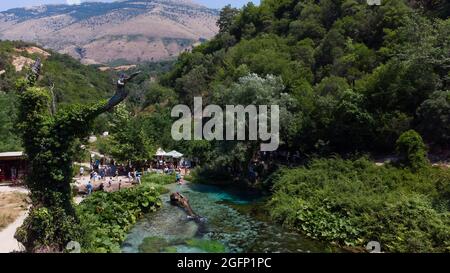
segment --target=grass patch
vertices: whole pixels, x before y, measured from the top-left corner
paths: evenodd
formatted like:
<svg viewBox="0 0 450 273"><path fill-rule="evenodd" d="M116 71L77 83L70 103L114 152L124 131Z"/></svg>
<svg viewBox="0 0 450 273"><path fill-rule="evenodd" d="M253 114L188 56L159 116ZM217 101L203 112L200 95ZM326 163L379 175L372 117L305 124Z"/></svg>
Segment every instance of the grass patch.
<svg viewBox="0 0 450 273"><path fill-rule="evenodd" d="M153 174L148 174L143 176L142 179L142 184L164 185L172 184L176 182L176 178L175 174L171 175L161 174L155 173L151 173Z"/></svg>
<svg viewBox="0 0 450 273"><path fill-rule="evenodd" d="M177 248L173 246L170 246L163 249L165 250L162 252L167 253L177 253Z"/></svg>
<svg viewBox="0 0 450 273"><path fill-rule="evenodd" d="M169 243L165 238L157 237L148 237L143 240L143 241L139 248L140 253L159 253L163 250L169 247Z"/></svg>
<svg viewBox="0 0 450 273"><path fill-rule="evenodd" d="M177 247L173 245L184 245L203 251L207 253L225 253L226 250L224 245L218 241L213 241L201 239L190 239L186 241L169 241L164 238L158 237L146 237L143 241L139 247L139 253L177 253Z"/></svg>
<svg viewBox="0 0 450 273"><path fill-rule="evenodd" d="M197 248L202 250L208 253L225 253L225 247L221 242L217 241L206 240L198 239L190 239L192 240L187 240L186 243L188 246Z"/></svg>

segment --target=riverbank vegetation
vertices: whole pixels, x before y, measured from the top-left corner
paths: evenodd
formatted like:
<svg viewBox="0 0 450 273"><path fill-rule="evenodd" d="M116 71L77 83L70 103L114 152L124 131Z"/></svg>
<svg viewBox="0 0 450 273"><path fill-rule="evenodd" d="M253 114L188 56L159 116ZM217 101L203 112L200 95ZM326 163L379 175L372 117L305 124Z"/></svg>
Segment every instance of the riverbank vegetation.
<svg viewBox="0 0 450 273"><path fill-rule="evenodd" d="M366 158L351 160L335 159L317 159L312 161L305 167L279 170L273 177L274 193L269 203L270 211L272 218L311 237L350 246L363 246L370 241L380 241L384 252L448 252L450 245L450 171L438 168L426 167L417 172L392 166L377 166Z"/></svg>
<svg viewBox="0 0 450 273"><path fill-rule="evenodd" d="M377 241L381 243L384 251L395 252L450 252L450 169L431 166L426 157L426 150L421 137L414 131L408 131L401 135L396 144L400 160L394 163L376 165L366 157L345 160L338 157L327 159L314 159L305 166L298 168L284 168L275 173L270 179L273 184L273 195L269 203L271 217L287 226L298 230L311 237L349 246L361 246L370 241Z"/></svg>
<svg viewBox="0 0 450 273"><path fill-rule="evenodd" d="M151 176L144 176L142 185L132 188L110 193L102 192L96 192L83 201L77 208L77 215L79 216L84 235L81 243L82 251L88 253L109 253L120 252L120 247L128 232L144 214L156 211L157 208L161 206L160 194L166 191L160 185L167 184L166 177L158 175Z"/></svg>

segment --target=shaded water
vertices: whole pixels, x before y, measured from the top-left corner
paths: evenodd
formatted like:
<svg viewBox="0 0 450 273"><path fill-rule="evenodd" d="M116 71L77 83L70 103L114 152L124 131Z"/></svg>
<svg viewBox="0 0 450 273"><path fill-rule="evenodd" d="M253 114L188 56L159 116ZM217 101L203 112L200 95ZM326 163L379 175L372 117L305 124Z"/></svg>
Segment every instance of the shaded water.
<svg viewBox="0 0 450 273"><path fill-rule="evenodd" d="M190 253L214 252L246 253L250 252L262 253L267 252L271 253L308 252L329 252L338 251L327 244L311 240L300 234L286 230L280 226L269 221L266 214L260 207L261 196L256 193L244 192L234 189L227 189L206 185L189 184L184 186L171 185L170 191L177 191L188 197L194 211L206 219L203 223L198 223L188 218L184 210L170 205L168 194L162 196L164 202L162 207L156 212L148 215L138 222L128 235L122 246L122 251L126 253L149 252L167 252Z"/></svg>

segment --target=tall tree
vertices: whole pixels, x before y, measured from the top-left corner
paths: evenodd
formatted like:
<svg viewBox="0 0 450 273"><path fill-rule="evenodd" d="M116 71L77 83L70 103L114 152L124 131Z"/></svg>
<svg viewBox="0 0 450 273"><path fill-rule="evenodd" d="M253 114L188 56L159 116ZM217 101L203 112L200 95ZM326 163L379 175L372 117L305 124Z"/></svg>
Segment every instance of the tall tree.
<svg viewBox="0 0 450 273"><path fill-rule="evenodd" d="M217 26L219 27L220 33L228 32L230 29L233 23L233 21L235 17L239 12L239 10L235 8L231 7L231 5L226 5L220 12L219 20L217 22Z"/></svg>
<svg viewBox="0 0 450 273"><path fill-rule="evenodd" d="M53 113L50 106L52 99L49 90L35 86L41 72L41 61L37 60L27 78L18 82L19 99L20 103L19 112L19 125L25 150L29 163L29 174L26 179L26 183L31 192L32 206L29 214L24 223L17 231L15 236L25 247L28 252L60 252L69 241L82 239L82 232L73 205L71 185L72 179L72 159L75 153L74 142L79 138L87 137L91 130L92 121L99 115L112 109L123 101L128 95L124 85L139 73L135 73L131 77L123 76L118 80L116 93L109 101L105 101L92 105L73 105L64 110Z"/></svg>

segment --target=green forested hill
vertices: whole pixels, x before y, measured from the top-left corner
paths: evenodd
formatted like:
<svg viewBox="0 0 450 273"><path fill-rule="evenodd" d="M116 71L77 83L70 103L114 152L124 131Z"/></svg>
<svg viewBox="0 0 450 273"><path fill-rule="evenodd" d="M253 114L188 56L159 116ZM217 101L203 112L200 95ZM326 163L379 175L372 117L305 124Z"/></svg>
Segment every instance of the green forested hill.
<svg viewBox="0 0 450 273"><path fill-rule="evenodd" d="M42 79L38 82L42 86L50 87L54 85L54 91L58 105L75 102L80 103L93 102L101 98L104 98L114 90L110 89L113 87L110 75L106 73L99 72L95 67L83 65L71 57L50 51L51 56L47 57L43 56L38 53L31 54L27 52L18 52L17 49L22 49L36 46L28 43L4 41L0 43L0 54L1 58L0 65L0 70L6 70L6 74L1 77L0 90L7 93L13 91L16 79L26 73L26 67L21 72L17 72L12 65L14 57L21 56L35 60L38 56L43 59Z"/></svg>
<svg viewBox="0 0 450 273"><path fill-rule="evenodd" d="M259 148L254 142L209 142L195 141L174 143L170 141L170 107L178 103L192 105L194 96L202 96L204 104L279 104L281 108L281 150L307 158L312 155L371 153L384 155L395 153L395 142L401 134L411 129L418 131L433 152L444 153L449 150L450 134L450 11L447 1L384 0L381 6L369 6L365 0L262 0L260 7L250 3L240 10L227 7L222 10L218 24L221 30L215 38L180 56L170 71L162 76L158 83L146 81L140 88L140 96L132 97L134 106L139 105L143 110L137 116L145 122L137 122L135 130L142 131L154 145L180 149L220 171L227 170L221 175L246 175L245 168ZM155 136L153 127L146 124L156 122L164 137Z"/></svg>
<svg viewBox="0 0 450 273"><path fill-rule="evenodd" d="M20 149L20 144L16 135L13 133L15 129L16 105L16 99L15 86L16 80L27 72L27 64L21 71L17 71L13 64L19 57L34 60L38 57L42 58L43 62L42 77L38 84L49 88L53 87L56 104L58 108L70 103L84 103L95 102L102 98L106 98L114 89L113 83L109 74L98 71L96 68L83 65L71 57L48 51L51 55L46 57L40 52L36 53L24 51L25 48L35 47L35 45L19 42L0 41L0 71L4 71L0 77L0 151L8 151Z"/></svg>
<svg viewBox="0 0 450 273"><path fill-rule="evenodd" d="M449 112L450 108L449 97L450 33L449 6L446 1L382 1L383 6L368 6L365 0L326 0L322 1L302 0L264 0L259 7L249 4L239 12L231 8L223 9L220 21L220 34L213 40L195 49L192 54L183 54L174 69L162 83L174 89L187 104L195 94L222 92L223 86L228 86L250 73L257 73L260 77L270 74L281 77L287 93L296 100L297 113L286 129L282 137L287 148L309 152L391 151L396 140L401 133L411 128L418 130L430 144L447 146L450 141Z"/></svg>

